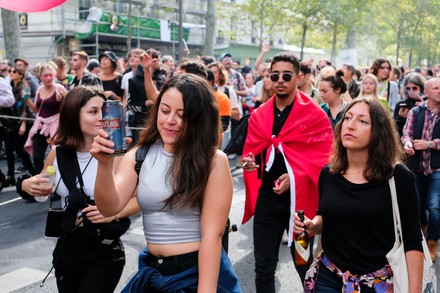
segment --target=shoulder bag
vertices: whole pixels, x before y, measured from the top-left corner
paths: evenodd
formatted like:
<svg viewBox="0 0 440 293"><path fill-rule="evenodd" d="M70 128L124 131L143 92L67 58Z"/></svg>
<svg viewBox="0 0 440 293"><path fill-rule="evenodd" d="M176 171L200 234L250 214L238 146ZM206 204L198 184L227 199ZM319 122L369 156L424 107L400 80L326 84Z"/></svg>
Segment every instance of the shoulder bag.
<svg viewBox="0 0 440 293"><path fill-rule="evenodd" d="M409 291L409 280L405 254L404 249L400 213L398 205L396 188L395 183L394 176L389 179L389 183L392 200L393 216L395 236L395 242L393 248L387 253L386 257L393 272L393 280L394 292L399 293L405 293ZM424 263L422 287L422 293L433 293L437 292L437 282L435 268L432 262L425 238L423 237L422 242L424 257Z"/></svg>

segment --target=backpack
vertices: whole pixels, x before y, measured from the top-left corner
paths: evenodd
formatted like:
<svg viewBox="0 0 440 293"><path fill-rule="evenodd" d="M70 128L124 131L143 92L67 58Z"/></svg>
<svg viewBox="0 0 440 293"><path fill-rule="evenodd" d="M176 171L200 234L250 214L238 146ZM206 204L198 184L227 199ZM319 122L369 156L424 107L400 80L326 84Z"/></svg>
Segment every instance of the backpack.
<svg viewBox="0 0 440 293"><path fill-rule="evenodd" d="M229 142L224 151L227 155L234 154L240 155L242 154L247 135L248 124L250 116L250 114L246 114L240 119L236 129L234 135Z"/></svg>
<svg viewBox="0 0 440 293"><path fill-rule="evenodd" d="M229 88L226 86L225 85L224 92L227 96L230 100L230 97Z"/></svg>
<svg viewBox="0 0 440 293"><path fill-rule="evenodd" d="M139 181L139 176L140 170L147 154L149 150L149 149L153 143L154 142L147 142L149 143L139 146L137 150L136 149L135 158L135 162L136 160L135 166L135 170L138 176L138 183Z"/></svg>

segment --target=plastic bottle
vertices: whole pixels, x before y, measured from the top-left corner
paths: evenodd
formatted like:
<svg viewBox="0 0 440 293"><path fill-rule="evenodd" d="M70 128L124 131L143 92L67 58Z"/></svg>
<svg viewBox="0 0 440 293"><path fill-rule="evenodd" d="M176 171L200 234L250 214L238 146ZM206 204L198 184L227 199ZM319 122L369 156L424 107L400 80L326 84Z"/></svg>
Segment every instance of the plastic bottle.
<svg viewBox="0 0 440 293"><path fill-rule="evenodd" d="M43 171L40 176L43 178L47 178L51 181L48 182L42 183L39 184L54 186L55 178L55 169L54 167L50 165L44 170ZM43 202L47 200L49 196L49 195L47 196L36 196L34 197L37 202Z"/></svg>

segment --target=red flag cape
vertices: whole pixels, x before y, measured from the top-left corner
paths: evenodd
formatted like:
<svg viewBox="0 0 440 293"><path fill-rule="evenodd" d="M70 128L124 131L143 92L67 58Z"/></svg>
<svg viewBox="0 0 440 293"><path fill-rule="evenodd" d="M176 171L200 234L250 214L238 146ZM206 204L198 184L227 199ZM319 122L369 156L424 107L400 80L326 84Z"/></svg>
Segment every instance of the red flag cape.
<svg viewBox="0 0 440 293"><path fill-rule="evenodd" d="M267 155L264 161L265 165L271 164L270 154L281 145L281 150L284 155L286 166L293 174L289 174L291 190L291 218L294 211L304 209L306 217L313 218L318 207L318 189L317 185L319 174L323 166L328 163L333 137L333 131L327 115L312 99L301 92L297 91L293 107L277 138L272 136L272 131L274 119L274 96L258 108L251 114L246 141L244 146L243 157L251 152L255 155L261 154L264 149L268 148ZM242 222L244 224L253 216L256 204L259 189L261 185L261 180L257 178L257 171L243 173L246 190L246 198L244 214Z"/></svg>

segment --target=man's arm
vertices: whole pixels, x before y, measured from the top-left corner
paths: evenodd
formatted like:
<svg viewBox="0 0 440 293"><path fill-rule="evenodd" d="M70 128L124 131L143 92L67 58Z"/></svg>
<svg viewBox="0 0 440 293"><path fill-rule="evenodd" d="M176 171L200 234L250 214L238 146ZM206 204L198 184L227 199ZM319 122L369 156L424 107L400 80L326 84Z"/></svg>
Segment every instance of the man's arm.
<svg viewBox="0 0 440 293"><path fill-rule="evenodd" d="M262 62L264 56L271 48L269 44L265 43L266 44L262 44L262 47L260 52L256 59L255 64L255 69L259 70L258 69Z"/></svg>
<svg viewBox="0 0 440 293"><path fill-rule="evenodd" d="M152 58L152 52L150 52L150 54L143 53L141 56L141 64L143 68L144 72L144 84L147 97L149 99L155 102L156 101L159 94L159 91L157 90L152 77L153 66L155 62L159 62L160 61L156 58Z"/></svg>
<svg viewBox="0 0 440 293"><path fill-rule="evenodd" d="M14 96L12 92L12 88L7 82L4 78L0 78L0 106L3 107L8 108L13 106L15 102Z"/></svg>

